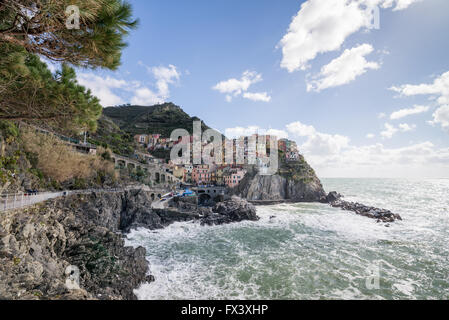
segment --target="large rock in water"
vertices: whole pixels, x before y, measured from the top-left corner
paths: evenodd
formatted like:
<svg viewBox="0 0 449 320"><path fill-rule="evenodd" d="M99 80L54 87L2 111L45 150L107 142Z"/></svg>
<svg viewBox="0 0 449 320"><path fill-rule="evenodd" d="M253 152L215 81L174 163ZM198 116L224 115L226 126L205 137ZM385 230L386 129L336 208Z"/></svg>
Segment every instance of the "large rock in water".
<svg viewBox="0 0 449 320"><path fill-rule="evenodd" d="M342 200L342 196L336 192L332 192L327 196L327 200L332 207L336 208L340 208L346 211L352 211L359 215L374 219L378 222L384 222L388 223L390 222L394 222L398 220L402 220L402 217L398 214L392 213L390 210L377 208L376 207L368 206L358 203L350 202Z"/></svg>
<svg viewBox="0 0 449 320"><path fill-rule="evenodd" d="M238 187L230 192L250 201L272 201L287 200L295 202L326 202L326 194L320 181L311 167L304 162L293 164L289 164L289 167L284 166L276 175L267 176L259 174L255 168L250 168Z"/></svg>
<svg viewBox="0 0 449 320"><path fill-rule="evenodd" d="M258 221L259 219L256 213L256 208L251 204L247 201L238 197L234 196L230 199L222 202L217 203L213 208L209 210L204 212L204 215L201 219L201 225L217 225L243 221L247 220L252 221Z"/></svg>

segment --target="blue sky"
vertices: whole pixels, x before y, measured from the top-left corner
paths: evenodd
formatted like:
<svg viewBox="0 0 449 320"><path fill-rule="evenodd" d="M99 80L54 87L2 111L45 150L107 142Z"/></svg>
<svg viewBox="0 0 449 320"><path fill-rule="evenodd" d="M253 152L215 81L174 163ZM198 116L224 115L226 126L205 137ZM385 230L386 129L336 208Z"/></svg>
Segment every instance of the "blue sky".
<svg viewBox="0 0 449 320"><path fill-rule="evenodd" d="M105 106L126 103L152 104L169 100L182 107L187 113L200 117L209 125L229 135L249 134L253 131L276 133L297 141L302 151L321 177L449 177L449 73L449 37L449 0L353 0L346 4L340 0L282 0L229 0L161 1L131 0L135 14L141 24L128 39L129 45L123 54L123 64L117 72L79 70L79 81L99 96ZM380 28L371 28L373 11L366 8L367 3L379 8Z"/></svg>

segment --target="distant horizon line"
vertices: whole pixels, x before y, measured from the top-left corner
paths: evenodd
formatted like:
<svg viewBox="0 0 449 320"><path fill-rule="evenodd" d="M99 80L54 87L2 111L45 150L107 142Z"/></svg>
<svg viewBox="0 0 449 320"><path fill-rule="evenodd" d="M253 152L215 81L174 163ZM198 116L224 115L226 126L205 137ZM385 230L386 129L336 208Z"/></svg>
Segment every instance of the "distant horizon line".
<svg viewBox="0 0 449 320"><path fill-rule="evenodd" d="M317 178L322 179L387 179L396 180L400 179L417 180L449 180L449 177L434 178L428 177L320 177L320 176Z"/></svg>

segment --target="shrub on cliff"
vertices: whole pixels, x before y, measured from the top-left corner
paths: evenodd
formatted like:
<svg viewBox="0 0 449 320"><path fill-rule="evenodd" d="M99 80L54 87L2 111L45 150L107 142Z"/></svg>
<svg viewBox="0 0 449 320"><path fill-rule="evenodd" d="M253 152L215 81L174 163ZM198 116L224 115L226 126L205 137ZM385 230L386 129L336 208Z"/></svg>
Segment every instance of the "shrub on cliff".
<svg viewBox="0 0 449 320"><path fill-rule="evenodd" d="M83 154L77 152L56 137L35 132L33 129L23 129L21 137L25 150L29 153L34 154L37 160L37 168L47 178L61 184L72 180L75 186L87 185L89 180L95 182L105 182L107 176L111 180L116 180L117 176L112 162L107 161L100 156ZM100 154L106 152L100 150Z"/></svg>
<svg viewBox="0 0 449 320"><path fill-rule="evenodd" d="M280 159L278 174L283 177L296 182L301 182L308 183L315 179L316 179L316 174L313 168L306 162L305 158L301 154L297 161L287 161L282 153Z"/></svg>

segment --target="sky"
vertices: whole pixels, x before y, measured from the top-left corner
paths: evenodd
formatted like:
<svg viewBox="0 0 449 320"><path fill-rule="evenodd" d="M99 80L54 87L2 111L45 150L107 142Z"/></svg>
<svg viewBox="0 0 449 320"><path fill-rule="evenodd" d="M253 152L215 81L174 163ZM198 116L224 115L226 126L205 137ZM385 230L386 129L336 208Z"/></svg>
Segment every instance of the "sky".
<svg viewBox="0 0 449 320"><path fill-rule="evenodd" d="M449 178L449 4L448 0L282 0L199 0L191 1L159 0L131 0L135 14L141 25L127 38L128 46L123 52L122 65L116 72L78 69L78 81L98 96L104 107L129 103L143 105L173 101L191 115L200 117L205 123L230 137L258 132L271 134L297 141L300 151L321 177Z"/></svg>

